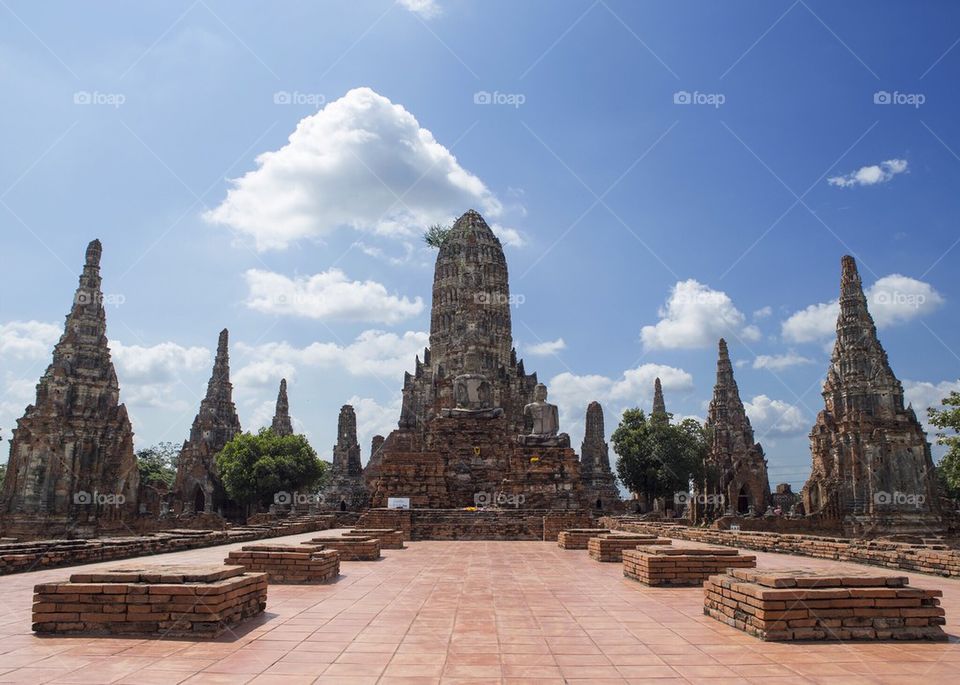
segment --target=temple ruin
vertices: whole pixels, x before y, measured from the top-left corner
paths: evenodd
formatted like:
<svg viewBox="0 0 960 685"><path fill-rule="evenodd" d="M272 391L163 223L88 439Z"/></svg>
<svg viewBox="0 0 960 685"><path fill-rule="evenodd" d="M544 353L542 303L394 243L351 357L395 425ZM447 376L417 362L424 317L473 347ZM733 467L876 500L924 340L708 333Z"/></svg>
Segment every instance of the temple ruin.
<svg viewBox="0 0 960 685"><path fill-rule="evenodd" d="M28 407L13 432L0 509L3 535L19 537L86 535L122 530L136 518L139 477L133 446L133 432L126 408L119 400L119 384L109 350L100 274L101 242L95 239L86 248L85 263L63 333L53 351L52 361L36 386L36 401Z"/></svg>
<svg viewBox="0 0 960 685"><path fill-rule="evenodd" d="M588 405L585 418L585 430L581 448L580 469L586 498L591 502L594 509L599 511L617 509L621 506L621 498L609 460L609 448L605 438L603 409L599 402L593 401Z"/></svg>
<svg viewBox="0 0 960 685"><path fill-rule="evenodd" d="M723 513L738 514L763 514L770 501L770 490L765 456L761 444L754 442L754 433L740 397L725 339L720 338L716 380L705 426L709 442L707 462L708 472L706 485L701 493L709 496L696 501L696 518L709 520Z"/></svg>
<svg viewBox="0 0 960 685"><path fill-rule="evenodd" d="M332 449L333 457L330 479L321 494L324 507L353 511L365 508L368 504L369 496L362 477L361 451L357 438L357 422L354 408L350 405L343 405L340 410L338 420L337 442Z"/></svg>
<svg viewBox="0 0 960 685"><path fill-rule="evenodd" d="M275 412L271 425L271 431L278 436L283 436L294 435L291 418L289 412L289 404L287 392L287 384L286 379L281 379L276 403Z"/></svg>
<svg viewBox="0 0 960 685"><path fill-rule="evenodd" d="M458 219L441 244L435 265L429 348L416 359L414 373L405 375L399 427L386 438L373 494L373 506L384 507L390 497L408 498L414 507L449 508L510 502L530 508L586 508L579 462L567 435L559 432L557 407L547 402L547 388L537 382L536 374L527 374L513 347L507 266L501 243L478 212L470 210Z"/></svg>
<svg viewBox="0 0 960 685"><path fill-rule="evenodd" d="M869 312L854 258L846 255L841 259L841 276L837 336L822 393L826 407L818 415L811 433L812 473L802 492L805 511L829 521L842 522L849 532L866 533L889 531L929 533L940 528L941 523L937 511L935 476L929 443L912 407L904 407L903 387L890 367L886 353L878 339L875 324Z"/></svg>
<svg viewBox="0 0 960 685"><path fill-rule="evenodd" d="M212 513L233 517L239 514L238 508L227 496L219 479L215 456L232 438L241 432L240 423L232 397L232 386L230 378L227 329L223 329L219 336L215 361L205 396L192 425L189 437L184 443L178 462L174 491L175 504L174 509L177 513Z"/></svg>

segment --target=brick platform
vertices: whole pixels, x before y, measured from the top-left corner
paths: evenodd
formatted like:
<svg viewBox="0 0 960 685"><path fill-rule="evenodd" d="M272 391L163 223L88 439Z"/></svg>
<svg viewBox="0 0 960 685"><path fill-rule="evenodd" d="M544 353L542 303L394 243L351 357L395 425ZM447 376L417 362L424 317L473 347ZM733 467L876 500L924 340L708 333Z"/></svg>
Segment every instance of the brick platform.
<svg viewBox="0 0 960 685"><path fill-rule="evenodd" d="M326 549L336 550L339 554L340 561L374 561L380 558L380 552L381 548L379 538L356 535L349 537L330 536L314 538L303 544L314 545L321 545Z"/></svg>
<svg viewBox="0 0 960 685"><path fill-rule="evenodd" d="M376 537L380 542L380 549L404 549L404 534L402 530L398 529L354 529L343 534L344 537Z"/></svg>
<svg viewBox="0 0 960 685"><path fill-rule="evenodd" d="M653 535L631 534L618 534L612 533L590 538L587 547L589 555L592 559L602 562L621 562L623 549L635 549L639 545L671 545L671 540Z"/></svg>
<svg viewBox="0 0 960 685"><path fill-rule="evenodd" d="M569 529L560 532L557 537L557 543L560 548L568 550L580 550L588 548L588 542L590 538L612 532L608 529L598 528L585 528L581 529Z"/></svg>
<svg viewBox="0 0 960 685"><path fill-rule="evenodd" d="M713 576L705 583L704 613L712 617L766 641L819 640L946 640L947 636L940 626L945 624L944 611L938 604L943 591L907 587L908 579L901 576L847 573L835 574L805 570L785 570L767 571L732 569L729 574Z"/></svg>
<svg viewBox="0 0 960 685"><path fill-rule="evenodd" d="M67 582L39 584L34 589L32 628L36 633L57 634L76 634L135 635L157 637L215 638L243 621L264 611L267 597L267 575L263 573L247 573L242 566L168 566L154 566L109 568L102 571L72 574Z"/></svg>
<svg viewBox="0 0 960 685"><path fill-rule="evenodd" d="M754 568L756 564L756 556L740 556L739 550L721 547L701 548L662 546L651 546L634 549L627 549L622 552L624 576L651 586L700 586L712 575L726 573L729 568Z"/></svg>
<svg viewBox="0 0 960 685"><path fill-rule="evenodd" d="M336 578L339 574L339 553L335 550L327 550L321 545L266 544L244 546L239 550L231 551L224 561L225 564L243 566L247 571L267 573L270 583L322 583Z"/></svg>

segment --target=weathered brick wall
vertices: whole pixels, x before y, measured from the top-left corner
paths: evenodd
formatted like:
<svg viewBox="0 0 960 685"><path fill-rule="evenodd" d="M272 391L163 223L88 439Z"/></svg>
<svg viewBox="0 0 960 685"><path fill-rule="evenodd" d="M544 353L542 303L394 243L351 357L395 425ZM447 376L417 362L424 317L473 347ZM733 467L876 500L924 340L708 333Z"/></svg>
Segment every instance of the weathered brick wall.
<svg viewBox="0 0 960 685"><path fill-rule="evenodd" d="M724 545L760 551L783 553L859 563L949 577L960 577L960 550L940 544L917 544L807 535L741 531L735 532L662 523L633 522L615 517L605 517L599 520L601 525L615 530L662 535L669 538Z"/></svg>
<svg viewBox="0 0 960 685"><path fill-rule="evenodd" d="M543 521L543 535L542 539L545 541L556 541L561 531L573 528L588 528L594 525L594 517L587 512L579 511L577 512L549 513L544 516Z"/></svg>
<svg viewBox="0 0 960 685"><path fill-rule="evenodd" d="M175 529L142 536L72 540L45 540L33 542L17 542L0 544L0 575L40 569L116 560L145 556L310 532L329 528L332 518L321 516L315 518L284 520L277 524L240 527L219 531Z"/></svg>

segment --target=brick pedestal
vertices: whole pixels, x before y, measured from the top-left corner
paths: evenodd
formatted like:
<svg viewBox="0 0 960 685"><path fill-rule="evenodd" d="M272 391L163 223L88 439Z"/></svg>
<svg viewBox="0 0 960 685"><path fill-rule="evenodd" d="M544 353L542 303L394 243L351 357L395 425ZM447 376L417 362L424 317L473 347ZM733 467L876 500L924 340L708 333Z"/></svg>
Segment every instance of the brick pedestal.
<svg viewBox="0 0 960 685"><path fill-rule="evenodd" d="M653 535L631 534L615 534L611 533L589 538L587 549L591 558L601 562L621 562L623 549L636 549L639 545L671 545L671 540Z"/></svg>
<svg viewBox="0 0 960 685"><path fill-rule="evenodd" d="M242 566L145 566L141 567L120 567L98 572L73 574L67 582L39 584L35 586L33 610L33 631L40 633L73 634L138 635L156 637L216 638L243 620L264 612L267 595L267 575L263 573L247 573Z"/></svg>
<svg viewBox="0 0 960 685"><path fill-rule="evenodd" d="M713 576L704 584L705 594L704 613L763 640L774 641L810 640L946 640L947 636L940 627L945 623L944 611L938 604L942 591L907 587L907 577L859 574L830 575L806 570L786 571L765 571L733 569L728 574Z"/></svg>
<svg viewBox="0 0 960 685"><path fill-rule="evenodd" d="M707 548L687 548L667 546L650 546L623 550L622 555L624 576L651 586L700 586L711 575L726 573L729 568L754 568L756 564L756 556L741 556L737 549L719 547Z"/></svg>
<svg viewBox="0 0 960 685"><path fill-rule="evenodd" d="M582 529L570 529L562 531L558 534L557 539L558 546L563 549L570 550L579 550L588 548L588 542L590 538L612 532L608 529L596 528L584 528Z"/></svg>
<svg viewBox="0 0 960 685"><path fill-rule="evenodd" d="M343 537L374 537L380 540L380 549L404 549L404 534L402 530L396 529L355 529L343 534Z"/></svg>
<svg viewBox="0 0 960 685"><path fill-rule="evenodd" d="M324 583L339 576L339 553L334 550L326 550L320 545L249 545L230 552L224 563L228 565L242 565L247 571L267 573L270 583Z"/></svg>
<svg viewBox="0 0 960 685"><path fill-rule="evenodd" d="M332 536L315 538L304 544L315 545L322 545L325 549L336 550L339 554L340 561L373 561L380 558L380 542L378 538L358 535L347 537L338 537Z"/></svg>

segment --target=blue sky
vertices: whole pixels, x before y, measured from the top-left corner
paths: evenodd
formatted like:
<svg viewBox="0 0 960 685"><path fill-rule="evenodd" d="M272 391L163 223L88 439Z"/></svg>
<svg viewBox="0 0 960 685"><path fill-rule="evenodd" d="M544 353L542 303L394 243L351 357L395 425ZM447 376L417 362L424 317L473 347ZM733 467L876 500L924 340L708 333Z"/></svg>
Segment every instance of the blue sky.
<svg viewBox="0 0 960 685"><path fill-rule="evenodd" d="M956 78L960 60L960 7L948 2L692 2L434 0L253 3L246 2L36 3L0 2L0 132L4 153L0 162L0 428L5 439L31 397L70 303L87 241L101 238L109 334L138 446L185 438L207 380L218 330L229 327L236 400L245 429L268 424L279 378L287 376L294 423L328 459L341 403L356 404L365 460L371 436L395 426L402 375L426 341L434 254L418 240L424 222L450 220L473 205L504 239L515 299L514 336L521 357L549 384L566 429L579 445L585 406L593 398L605 404L608 434L625 406L649 407L653 376L662 375L668 408L678 416L704 416L714 380L717 336L727 335L740 389L767 454L771 481L802 485L809 471L808 430L820 408L841 254L855 254L894 370L920 411L958 385L960 337L956 323L960 141Z"/></svg>

